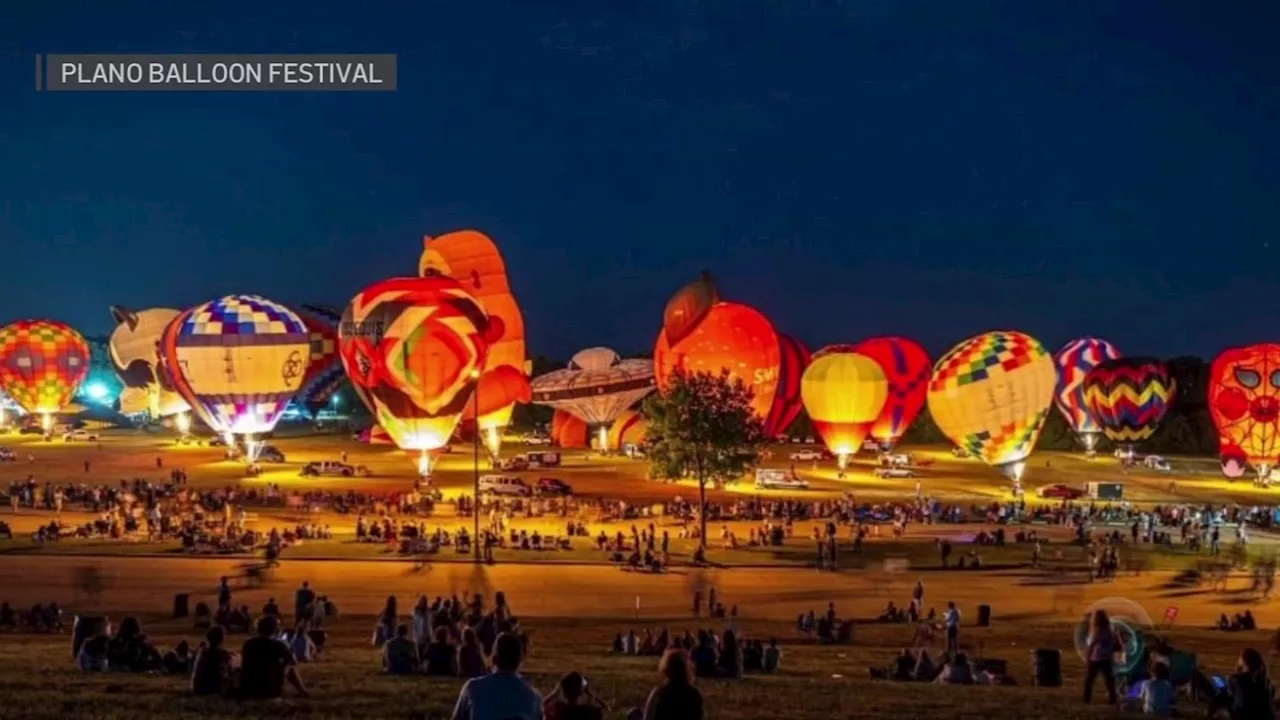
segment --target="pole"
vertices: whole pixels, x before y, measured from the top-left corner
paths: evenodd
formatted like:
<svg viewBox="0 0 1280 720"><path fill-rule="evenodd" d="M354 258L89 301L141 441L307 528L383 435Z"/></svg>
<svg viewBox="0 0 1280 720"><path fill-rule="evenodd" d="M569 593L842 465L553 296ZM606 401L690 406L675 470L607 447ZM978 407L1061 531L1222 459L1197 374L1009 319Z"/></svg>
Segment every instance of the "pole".
<svg viewBox="0 0 1280 720"><path fill-rule="evenodd" d="M478 379L473 395L473 413L474 417L473 440L473 486L474 536L473 544L474 559L478 564L481 560L481 550L479 488L480 471L479 464L480 431L478 409L480 386Z"/></svg>

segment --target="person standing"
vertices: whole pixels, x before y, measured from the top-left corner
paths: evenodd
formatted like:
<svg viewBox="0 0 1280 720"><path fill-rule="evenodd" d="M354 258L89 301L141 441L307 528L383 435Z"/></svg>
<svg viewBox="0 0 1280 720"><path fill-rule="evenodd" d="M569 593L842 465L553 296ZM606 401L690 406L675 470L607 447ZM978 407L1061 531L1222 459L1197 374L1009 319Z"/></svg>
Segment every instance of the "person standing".
<svg viewBox="0 0 1280 720"><path fill-rule="evenodd" d="M1108 615L1104 609L1095 610L1090 619L1090 632L1088 638L1087 660L1088 664L1084 688L1083 699L1087 705L1091 702L1094 681L1101 675L1107 690L1109 701L1113 705L1117 703L1117 695L1113 662L1117 647L1115 635Z"/></svg>
<svg viewBox="0 0 1280 720"><path fill-rule="evenodd" d="M954 656L958 651L958 630L961 615L954 602L948 602L948 606L943 618L946 632L946 650Z"/></svg>

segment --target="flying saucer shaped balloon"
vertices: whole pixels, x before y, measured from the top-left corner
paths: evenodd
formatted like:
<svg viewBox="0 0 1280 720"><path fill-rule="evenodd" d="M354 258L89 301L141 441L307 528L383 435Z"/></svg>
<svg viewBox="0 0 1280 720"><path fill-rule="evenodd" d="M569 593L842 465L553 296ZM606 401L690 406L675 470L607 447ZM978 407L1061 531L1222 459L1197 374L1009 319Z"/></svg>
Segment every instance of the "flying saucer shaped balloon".
<svg viewBox="0 0 1280 720"><path fill-rule="evenodd" d="M655 389L654 367L651 360L623 360L614 350L598 347L584 350L575 355L567 368L542 375L531 382L533 402L569 412L589 425L605 427L610 425L626 410Z"/></svg>

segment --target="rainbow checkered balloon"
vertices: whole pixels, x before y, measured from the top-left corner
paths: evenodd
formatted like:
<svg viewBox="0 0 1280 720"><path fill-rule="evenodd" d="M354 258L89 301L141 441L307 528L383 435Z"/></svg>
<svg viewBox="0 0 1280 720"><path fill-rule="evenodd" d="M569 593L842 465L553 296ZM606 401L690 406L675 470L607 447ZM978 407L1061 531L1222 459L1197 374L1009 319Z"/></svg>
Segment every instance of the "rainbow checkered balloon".
<svg viewBox="0 0 1280 720"><path fill-rule="evenodd" d="M1025 460L1034 447L1053 401L1057 375L1053 359L1035 338L1017 331L993 331L966 340L945 354L935 365L927 396L928 407L939 429L967 453L999 469L1012 479L1020 479Z"/></svg>
<svg viewBox="0 0 1280 720"><path fill-rule="evenodd" d="M90 350L83 336L68 325L54 320L20 320L0 329L0 386L27 413L45 414L58 412L67 406L88 374L90 361Z"/></svg>

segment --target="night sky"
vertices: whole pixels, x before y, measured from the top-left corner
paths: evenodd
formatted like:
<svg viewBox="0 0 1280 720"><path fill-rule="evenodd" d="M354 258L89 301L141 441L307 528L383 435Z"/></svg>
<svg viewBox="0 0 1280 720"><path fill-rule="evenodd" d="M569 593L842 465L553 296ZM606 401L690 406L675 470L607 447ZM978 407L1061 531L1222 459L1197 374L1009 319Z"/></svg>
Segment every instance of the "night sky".
<svg viewBox="0 0 1280 720"><path fill-rule="evenodd" d="M91 334L109 331L108 305L184 307L235 291L340 306L370 281L415 271L422 236L473 226L498 239L526 317L531 353L561 357L597 343L628 353L651 349L666 298L705 267L716 274L724 297L756 305L783 330L814 346L884 334L912 335L937 354L969 335L994 328L1024 329L1054 348L1074 335L1095 334L1115 341L1126 354L1210 354L1235 343L1280 339L1280 48L1280 4L1271 0L1066 2L969 0L750 2L744 0L371 2L69 2L5 2L0 22L0 322L27 316L57 317ZM399 92L387 94L51 94L34 92L34 54L52 52L389 52L400 54ZM625 15L601 7L637 7Z"/></svg>

